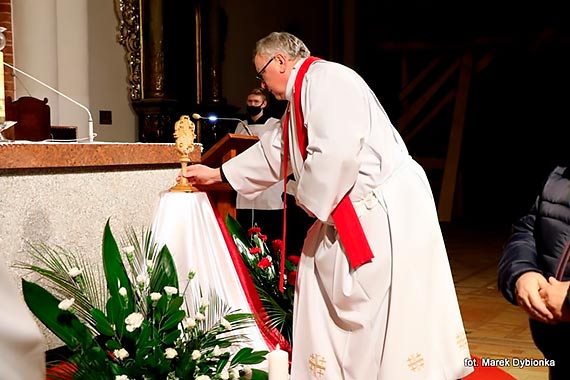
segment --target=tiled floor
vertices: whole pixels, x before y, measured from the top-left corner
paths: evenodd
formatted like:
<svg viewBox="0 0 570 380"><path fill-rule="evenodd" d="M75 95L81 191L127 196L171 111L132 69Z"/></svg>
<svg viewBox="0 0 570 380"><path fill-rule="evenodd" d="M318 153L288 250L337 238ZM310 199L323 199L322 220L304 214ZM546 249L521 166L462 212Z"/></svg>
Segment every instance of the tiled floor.
<svg viewBox="0 0 570 380"><path fill-rule="evenodd" d="M476 228L465 226L443 224L443 229L457 292L471 351L474 356L500 359L505 358L531 358L542 359L543 355L535 347L530 336L526 314L506 301L499 292L496 285L497 265L503 244L509 233L509 227L489 228ZM512 366L501 368L512 375L518 380L546 380L548 371L546 367L534 367L519 368Z"/></svg>

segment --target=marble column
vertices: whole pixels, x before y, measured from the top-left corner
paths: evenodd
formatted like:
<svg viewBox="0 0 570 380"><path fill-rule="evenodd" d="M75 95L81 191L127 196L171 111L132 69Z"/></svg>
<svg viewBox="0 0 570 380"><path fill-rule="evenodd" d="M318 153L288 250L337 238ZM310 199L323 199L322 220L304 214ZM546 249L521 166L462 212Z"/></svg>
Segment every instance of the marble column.
<svg viewBox="0 0 570 380"><path fill-rule="evenodd" d="M13 2L14 50L14 62L15 66L89 108L88 49L88 29L87 0L19 0ZM16 72L15 89L16 98L23 96L30 96L41 99L47 98L51 111L51 125L59 125L78 126L78 137L88 137L88 116L85 110L47 88Z"/></svg>

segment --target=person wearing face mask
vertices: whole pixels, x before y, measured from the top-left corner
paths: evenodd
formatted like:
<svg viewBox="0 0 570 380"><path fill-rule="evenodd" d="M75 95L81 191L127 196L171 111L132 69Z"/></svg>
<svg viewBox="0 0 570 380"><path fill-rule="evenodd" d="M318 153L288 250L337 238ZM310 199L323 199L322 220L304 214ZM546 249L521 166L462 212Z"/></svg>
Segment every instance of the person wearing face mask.
<svg viewBox="0 0 570 380"><path fill-rule="evenodd" d="M268 236L268 242L282 238L283 212L283 197L287 197L288 206L287 217L288 231L286 236L288 251L290 255L300 255L306 233L316 219L306 214L304 210L296 205L293 190L296 186L295 180L289 176L287 187L287 194L283 195L283 181L279 181L252 200L238 194L236 200L236 219L245 230L257 224L261 228L261 232ZM281 125L279 120L270 116L268 111L269 100L266 91L260 88L253 88L247 96L246 111L248 116L244 123L239 123L235 131L236 134L255 135L261 138L267 133L267 136L278 135ZM243 124L247 124L247 129Z"/></svg>
<svg viewBox="0 0 570 380"><path fill-rule="evenodd" d="M243 121L249 126L252 125L263 125L270 119L272 119L268 113L264 112L268 106L268 97L262 88L254 88L248 94L246 102L246 107L247 119ZM236 134L249 134L244 125L240 122L235 131ZM266 130L263 128L255 128L260 130L262 132ZM257 135L259 134L255 133L253 134Z"/></svg>
<svg viewBox="0 0 570 380"><path fill-rule="evenodd" d="M281 180L263 192L253 199L248 199L238 194L236 200L236 219L244 229L248 229L256 225L261 228L261 233L268 236L267 242L270 243L274 240L281 238L283 214L283 202L282 198L283 184ZM236 134L248 135L252 134L261 138L266 134L276 133L280 126L280 120L270 117L269 114L264 112L268 105L268 101L266 93L261 88L254 88L248 93L246 104L247 119L243 123L239 123L235 131Z"/></svg>

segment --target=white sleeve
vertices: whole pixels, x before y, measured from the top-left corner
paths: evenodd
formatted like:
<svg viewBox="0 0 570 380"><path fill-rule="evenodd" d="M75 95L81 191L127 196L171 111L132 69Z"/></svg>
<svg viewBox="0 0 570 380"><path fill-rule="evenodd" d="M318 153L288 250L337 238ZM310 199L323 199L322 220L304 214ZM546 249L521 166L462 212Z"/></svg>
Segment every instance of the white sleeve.
<svg viewBox="0 0 570 380"><path fill-rule="evenodd" d="M249 199L253 199L260 193L272 185L281 180L280 172L281 154L281 128L277 128L268 133L263 134L258 142L240 154L224 163L222 167L225 176L232 187L240 194Z"/></svg>
<svg viewBox="0 0 570 380"><path fill-rule="evenodd" d="M234 132L236 134L245 135L249 135L245 127L246 122L245 121L238 123L238 124Z"/></svg>

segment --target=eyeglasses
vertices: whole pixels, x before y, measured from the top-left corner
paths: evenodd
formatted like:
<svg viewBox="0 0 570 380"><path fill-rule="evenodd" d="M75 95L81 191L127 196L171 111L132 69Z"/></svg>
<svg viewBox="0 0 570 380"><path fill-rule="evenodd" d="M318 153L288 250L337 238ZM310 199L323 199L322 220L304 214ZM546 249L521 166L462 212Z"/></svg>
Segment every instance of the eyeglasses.
<svg viewBox="0 0 570 380"><path fill-rule="evenodd" d="M266 70L268 66L275 58L275 56L273 56L261 69L257 72L256 77L257 80L263 81L263 74L265 70Z"/></svg>

